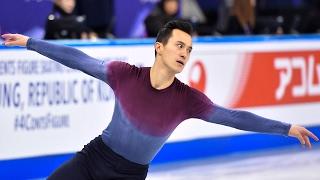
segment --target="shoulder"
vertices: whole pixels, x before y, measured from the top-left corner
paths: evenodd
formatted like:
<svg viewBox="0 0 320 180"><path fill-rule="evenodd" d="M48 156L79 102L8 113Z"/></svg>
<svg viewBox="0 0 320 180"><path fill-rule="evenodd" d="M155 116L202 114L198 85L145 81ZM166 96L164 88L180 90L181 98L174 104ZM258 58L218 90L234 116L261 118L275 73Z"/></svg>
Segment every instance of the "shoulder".
<svg viewBox="0 0 320 180"><path fill-rule="evenodd" d="M188 92L190 88L189 86L179 80L180 79L175 78L175 83L174 81L176 89L176 90L180 92Z"/></svg>
<svg viewBox="0 0 320 180"><path fill-rule="evenodd" d="M189 91L188 91L190 99L191 102L194 103L203 103L209 105L213 104L211 100L202 92L194 88L190 87L189 86Z"/></svg>
<svg viewBox="0 0 320 180"><path fill-rule="evenodd" d="M190 99L208 99L208 98L205 94L198 90L182 82L178 79L176 78L175 82L176 90L180 92L181 93L185 93L188 97Z"/></svg>
<svg viewBox="0 0 320 180"><path fill-rule="evenodd" d="M208 113L209 112L210 112L214 104L213 103L205 94L200 91L185 84L181 82L179 82L180 89L184 91L186 96L186 100L188 113L188 117L198 118L202 119L205 118Z"/></svg>
<svg viewBox="0 0 320 180"><path fill-rule="evenodd" d="M115 72L116 71L120 71L125 72L136 71L140 69L134 65L132 65L126 62L118 61L112 61L108 63L108 69L111 71Z"/></svg>
<svg viewBox="0 0 320 180"><path fill-rule="evenodd" d="M118 61L111 61L107 63L107 82L113 90L119 89L117 88L127 82L134 80L137 80L143 78L147 71L147 68L142 67L138 67L134 65L132 65L126 62Z"/></svg>
<svg viewBox="0 0 320 180"><path fill-rule="evenodd" d="M136 65L132 65L126 62L118 61L112 61L108 63L107 67L108 77L119 79L124 79L128 77L137 77L141 75L141 73L145 68L134 66Z"/></svg>
<svg viewBox="0 0 320 180"><path fill-rule="evenodd" d="M177 90L185 92L191 95L191 94L193 95L201 93L199 94L201 94L203 93L197 90L198 89L193 88L186 84L182 82L177 78L175 78L175 83L174 81Z"/></svg>
<svg viewBox="0 0 320 180"><path fill-rule="evenodd" d="M109 67L112 68L122 68L131 66L133 65L128 64L130 63L119 61L110 61L109 63Z"/></svg>

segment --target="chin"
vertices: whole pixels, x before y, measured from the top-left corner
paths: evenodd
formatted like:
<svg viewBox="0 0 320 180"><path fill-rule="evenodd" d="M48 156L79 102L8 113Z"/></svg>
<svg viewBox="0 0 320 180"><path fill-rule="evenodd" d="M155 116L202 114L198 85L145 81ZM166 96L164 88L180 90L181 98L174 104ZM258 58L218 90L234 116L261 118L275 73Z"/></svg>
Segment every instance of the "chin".
<svg viewBox="0 0 320 180"><path fill-rule="evenodd" d="M175 74L181 73L183 71L184 67L185 66L171 66L170 68L172 73L173 72Z"/></svg>
<svg viewBox="0 0 320 180"><path fill-rule="evenodd" d="M184 68L177 68L174 70L175 74L178 74L182 72Z"/></svg>

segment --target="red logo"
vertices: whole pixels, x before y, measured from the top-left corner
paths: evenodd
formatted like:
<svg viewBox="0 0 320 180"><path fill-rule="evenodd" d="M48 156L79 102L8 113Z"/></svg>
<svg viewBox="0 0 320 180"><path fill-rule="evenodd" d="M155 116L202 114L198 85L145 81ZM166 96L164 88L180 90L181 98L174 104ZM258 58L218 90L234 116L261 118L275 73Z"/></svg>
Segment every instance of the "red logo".
<svg viewBox="0 0 320 180"><path fill-rule="evenodd" d="M194 88L204 93L205 91L207 78L206 77L206 72L205 67L201 61L199 60L195 61L191 67L189 75L189 85Z"/></svg>
<svg viewBox="0 0 320 180"><path fill-rule="evenodd" d="M244 61L251 61L249 71L242 85L244 85L242 92L234 92L238 97L232 106L237 107L260 106L265 105L288 104L298 103L315 102L320 101L320 51L297 51L295 52L269 52L253 53L251 57L253 59L247 59ZM240 89L240 86L235 88Z"/></svg>

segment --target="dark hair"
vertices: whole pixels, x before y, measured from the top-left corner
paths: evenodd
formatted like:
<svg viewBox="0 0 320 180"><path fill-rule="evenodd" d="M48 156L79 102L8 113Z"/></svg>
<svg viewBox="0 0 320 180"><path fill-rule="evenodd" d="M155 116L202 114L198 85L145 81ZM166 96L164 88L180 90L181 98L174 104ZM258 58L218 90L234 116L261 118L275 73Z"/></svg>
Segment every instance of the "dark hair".
<svg viewBox="0 0 320 180"><path fill-rule="evenodd" d="M171 20L162 27L159 31L157 35L156 42L159 42L165 45L166 45L168 41L172 34L172 32L174 29L178 29L184 32L185 32L191 36L192 36L193 30L192 26L189 22L181 20ZM155 50L155 55L157 54Z"/></svg>

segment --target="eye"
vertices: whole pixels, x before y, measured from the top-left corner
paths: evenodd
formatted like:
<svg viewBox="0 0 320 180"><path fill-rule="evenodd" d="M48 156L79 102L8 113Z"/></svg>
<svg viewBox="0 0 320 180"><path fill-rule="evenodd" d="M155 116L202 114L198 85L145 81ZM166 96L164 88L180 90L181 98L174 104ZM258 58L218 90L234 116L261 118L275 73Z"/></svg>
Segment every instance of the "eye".
<svg viewBox="0 0 320 180"><path fill-rule="evenodd" d="M182 44L177 44L177 47L181 49L184 47Z"/></svg>

